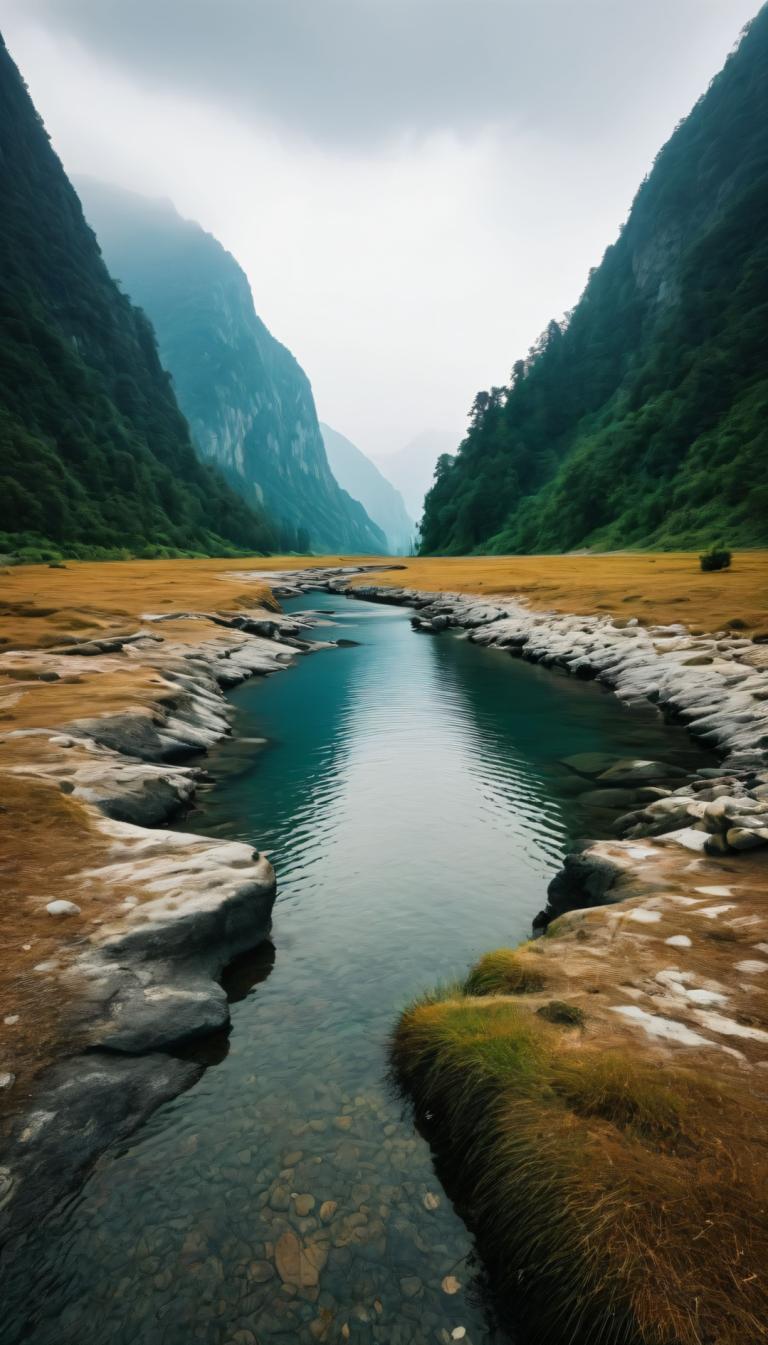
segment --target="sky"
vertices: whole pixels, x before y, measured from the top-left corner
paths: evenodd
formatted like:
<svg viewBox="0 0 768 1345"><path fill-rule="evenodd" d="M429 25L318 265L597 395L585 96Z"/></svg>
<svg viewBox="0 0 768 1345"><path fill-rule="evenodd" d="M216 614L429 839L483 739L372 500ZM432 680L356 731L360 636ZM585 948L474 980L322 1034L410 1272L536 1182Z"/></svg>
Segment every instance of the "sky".
<svg viewBox="0 0 768 1345"><path fill-rule="evenodd" d="M460 441L475 391L504 381L549 320L573 306L608 243L614 239L653 157L723 63L759 0L0 0L0 26L68 173L94 176L149 195L169 197L183 215L197 220L232 252L249 275L258 314L299 359L312 382L320 417L372 455L393 453L425 430L444 430Z"/></svg>

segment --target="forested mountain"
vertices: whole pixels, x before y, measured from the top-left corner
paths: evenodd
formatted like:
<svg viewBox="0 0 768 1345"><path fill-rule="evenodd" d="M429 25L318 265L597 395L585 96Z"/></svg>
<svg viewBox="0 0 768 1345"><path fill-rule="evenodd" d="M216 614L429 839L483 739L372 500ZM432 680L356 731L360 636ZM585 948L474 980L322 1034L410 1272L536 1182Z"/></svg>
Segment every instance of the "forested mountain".
<svg viewBox="0 0 768 1345"><path fill-rule="evenodd" d="M471 412L470 429L455 461L443 459L427 499L422 535L424 553L563 551L585 545L606 548L638 546L685 547L717 540L743 545L768 542L768 6L762 8L720 74L664 146L636 196L626 226L591 275L579 303L563 323L552 322L526 358L515 365L509 386L478 394Z"/></svg>
<svg viewBox="0 0 768 1345"><path fill-rule="evenodd" d="M270 528L229 489L221 477L197 459L168 377L159 361L152 326L118 289L106 270L95 239L16 67L0 37L0 516L0 549L33 557L51 550L68 554L111 554L119 547L141 555L167 549L212 552L267 549L273 540Z"/></svg>
<svg viewBox="0 0 768 1345"><path fill-rule="evenodd" d="M168 200L154 200L88 179L77 180L88 219L95 229L109 268L133 299L147 312L157 332L162 361L172 374L175 391L199 451L224 472L232 485L249 503L263 504L278 528L280 550L385 553L386 540L359 503L340 489L328 465L309 381L292 354L274 338L256 314L248 279L233 257L195 222L183 219Z"/></svg>
<svg viewBox="0 0 768 1345"><path fill-rule="evenodd" d="M399 492L381 473L374 463L347 438L322 422L320 427L330 467L339 485L353 497L362 503L368 515L384 533L389 554L409 554L414 542L416 529L415 524L406 511L403 499Z"/></svg>

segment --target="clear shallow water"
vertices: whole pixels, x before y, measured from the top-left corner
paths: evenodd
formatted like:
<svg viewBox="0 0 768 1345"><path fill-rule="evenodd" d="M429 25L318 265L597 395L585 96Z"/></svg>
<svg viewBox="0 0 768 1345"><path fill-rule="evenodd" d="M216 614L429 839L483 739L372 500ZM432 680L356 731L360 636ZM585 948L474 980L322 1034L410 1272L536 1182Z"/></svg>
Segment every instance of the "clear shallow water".
<svg viewBox="0 0 768 1345"><path fill-rule="evenodd" d="M206 1048L212 1065L196 1087L159 1111L128 1145L103 1157L79 1194L41 1228L4 1289L4 1342L169 1345L333 1341L412 1343L449 1341L458 1326L472 1345L497 1341L475 1282L471 1241L434 1176L429 1151L386 1082L386 1041L400 1006L426 986L461 973L486 949L525 938L571 838L604 830L609 815L580 800L586 784L560 764L562 757L586 750L656 757L693 767L706 761L682 732L666 728L650 709L628 711L607 693L449 636L415 636L403 610L322 597L288 605L333 609L328 637L359 640L359 647L319 652L285 673L241 687L234 695L242 741L225 744L212 759L216 783L185 822L186 829L248 840L271 855L280 879L272 945L240 961L226 979L233 1002L232 1036ZM275 1246L287 1231L302 1239L319 1274L318 1286L284 1287L275 1270ZM315 1201L307 1216L299 1214L293 1194ZM326 1224L318 1215L327 1200L338 1205ZM448 1275L461 1283L454 1295L440 1287Z"/></svg>

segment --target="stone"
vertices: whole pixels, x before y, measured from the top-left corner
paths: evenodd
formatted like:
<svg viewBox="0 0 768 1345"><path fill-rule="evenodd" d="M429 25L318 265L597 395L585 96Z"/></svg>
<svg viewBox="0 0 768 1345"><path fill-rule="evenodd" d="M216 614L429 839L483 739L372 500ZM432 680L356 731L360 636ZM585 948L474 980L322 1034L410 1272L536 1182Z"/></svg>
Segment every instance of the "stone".
<svg viewBox="0 0 768 1345"><path fill-rule="evenodd" d="M275 1261L278 1273L284 1284L298 1288L316 1288L319 1282L319 1276L327 1258L327 1249L320 1243L302 1243L296 1234L290 1231L285 1231L275 1245Z"/></svg>
<svg viewBox="0 0 768 1345"><path fill-rule="evenodd" d="M757 848L768 844L768 828L759 828L733 827L727 831L725 839L730 847L738 851Z"/></svg>
<svg viewBox="0 0 768 1345"><path fill-rule="evenodd" d="M400 1279L400 1288L402 1293L405 1298L414 1298L418 1296L422 1293L423 1286L420 1278L415 1276L408 1276Z"/></svg>
<svg viewBox="0 0 768 1345"><path fill-rule="evenodd" d="M292 1196L295 1211L299 1216L303 1218L309 1215L314 1208L315 1204L315 1198L310 1194L294 1194Z"/></svg>
<svg viewBox="0 0 768 1345"><path fill-rule="evenodd" d="M328 1223L333 1219L338 1207L337 1202L330 1200L326 1200L321 1204L319 1212L320 1220L324 1223Z"/></svg>
<svg viewBox="0 0 768 1345"><path fill-rule="evenodd" d="M9 1071L2 1071L0 1074L0 1089L8 1089L12 1087L16 1078L15 1074Z"/></svg>
<svg viewBox="0 0 768 1345"><path fill-rule="evenodd" d="M273 1267L268 1261L262 1260L257 1260L249 1263L247 1271L248 1278L255 1283L264 1283L274 1277L275 1271Z"/></svg>
<svg viewBox="0 0 768 1345"><path fill-rule="evenodd" d="M425 1208L430 1211L433 1211L439 1207L440 1203L440 1197L431 1192L427 1192L423 1198L423 1203Z"/></svg>
<svg viewBox="0 0 768 1345"><path fill-rule="evenodd" d="M271 1209L277 1212L284 1212L288 1210L290 1206L290 1194L287 1188L281 1185L277 1185L271 1193L268 1202Z"/></svg>
<svg viewBox="0 0 768 1345"><path fill-rule="evenodd" d="M615 765L617 759L615 755L597 752L585 752L572 755L562 759L562 764L577 773L587 776L598 776Z"/></svg>
<svg viewBox="0 0 768 1345"><path fill-rule="evenodd" d="M461 1286L459 1281L454 1275L446 1275L442 1281L441 1285L442 1291L449 1295L454 1295L460 1290Z"/></svg>
<svg viewBox="0 0 768 1345"><path fill-rule="evenodd" d="M76 904L68 900L58 899L47 903L46 910L50 915L58 918L70 916L75 916L81 914L81 908Z"/></svg>

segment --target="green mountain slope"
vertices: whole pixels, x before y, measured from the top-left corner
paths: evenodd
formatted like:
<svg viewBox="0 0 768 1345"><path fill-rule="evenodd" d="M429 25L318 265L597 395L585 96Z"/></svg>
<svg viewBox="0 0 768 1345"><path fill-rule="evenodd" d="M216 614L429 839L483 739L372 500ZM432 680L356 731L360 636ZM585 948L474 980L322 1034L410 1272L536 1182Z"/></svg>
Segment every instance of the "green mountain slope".
<svg viewBox="0 0 768 1345"><path fill-rule="evenodd" d="M50 143L17 69L0 38L0 422L0 550L17 550L47 542L66 554L102 554L123 547L136 554L168 549L222 552L237 549L264 550L274 541L270 527L231 492L223 480L197 458L167 375L160 365L152 328L111 280L76 196Z"/></svg>
<svg viewBox="0 0 768 1345"><path fill-rule="evenodd" d="M415 525L407 514L403 499L399 492L381 473L376 465L347 438L322 422L320 427L330 467L339 485L362 504L368 515L384 533L390 554L409 554L414 541Z"/></svg>
<svg viewBox="0 0 768 1345"><path fill-rule="evenodd" d="M768 9L763 7L721 72L659 154L618 239L591 274L582 298L564 323L551 323L526 360L516 363L509 386L477 395L468 433L455 460L443 459L425 507L421 550L445 553L563 551L579 547L688 547L716 540L747 546L768 540Z"/></svg>
<svg viewBox="0 0 768 1345"><path fill-rule="evenodd" d="M387 550L384 535L368 518L362 506L339 487L328 465L309 381L292 354L274 338L256 314L247 277L230 254L195 222L183 219L169 201L149 199L87 178L77 181L88 219L95 229L111 271L148 314L157 330L161 358L173 377L175 390L199 451L218 466L247 501L262 503L278 525L282 549L383 553Z"/></svg>

